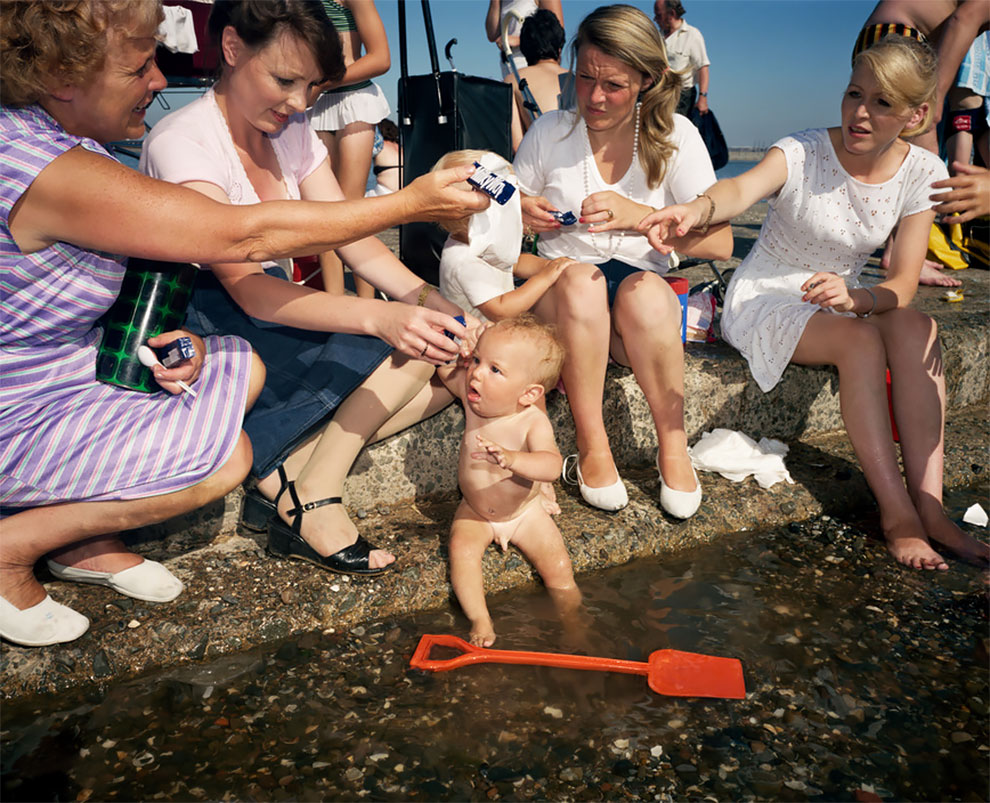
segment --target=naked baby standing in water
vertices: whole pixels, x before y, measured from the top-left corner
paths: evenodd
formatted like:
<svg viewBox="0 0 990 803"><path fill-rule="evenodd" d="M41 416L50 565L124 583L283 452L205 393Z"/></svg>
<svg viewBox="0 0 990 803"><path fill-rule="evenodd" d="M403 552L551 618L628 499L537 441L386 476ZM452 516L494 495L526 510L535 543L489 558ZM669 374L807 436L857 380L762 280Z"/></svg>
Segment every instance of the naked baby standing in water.
<svg viewBox="0 0 990 803"><path fill-rule="evenodd" d="M562 459L556 445L552 428L541 401L558 380L564 353L551 328L528 315L500 321L482 332L471 358L453 368L437 369L448 389L464 403L465 428L459 454L458 476L463 499L454 516L450 543L451 579L458 601L471 623L470 641L477 646L490 646L495 640L494 627L485 602L481 559L489 544L496 542L506 551L510 543L519 548L539 573L558 604L575 608L580 598L561 533L541 502L540 483L553 481L560 475Z"/></svg>

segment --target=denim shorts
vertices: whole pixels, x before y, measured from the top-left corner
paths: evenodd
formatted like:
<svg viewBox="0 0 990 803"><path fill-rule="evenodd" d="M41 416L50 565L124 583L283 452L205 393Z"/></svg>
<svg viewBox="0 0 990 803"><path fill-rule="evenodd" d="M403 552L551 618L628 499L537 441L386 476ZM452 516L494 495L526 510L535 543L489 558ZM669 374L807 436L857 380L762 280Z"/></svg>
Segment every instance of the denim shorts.
<svg viewBox="0 0 990 803"><path fill-rule="evenodd" d="M642 268L635 267L616 259L612 259L595 266L602 272L605 278L609 308L611 309L614 304L616 294L619 287L624 280L628 277L643 270Z"/></svg>
<svg viewBox="0 0 990 803"><path fill-rule="evenodd" d="M610 310L613 305L618 288L627 277L643 270L616 259L612 259L594 266L602 272L606 281L607 299ZM514 287L520 287L526 280L515 276L514 281Z"/></svg>

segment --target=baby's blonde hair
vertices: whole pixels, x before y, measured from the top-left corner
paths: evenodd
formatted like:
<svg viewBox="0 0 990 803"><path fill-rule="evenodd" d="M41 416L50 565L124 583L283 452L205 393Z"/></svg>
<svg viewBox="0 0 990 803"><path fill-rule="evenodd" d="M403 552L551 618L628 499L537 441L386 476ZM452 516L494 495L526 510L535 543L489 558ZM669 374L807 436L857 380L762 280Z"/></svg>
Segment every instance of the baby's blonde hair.
<svg viewBox="0 0 990 803"><path fill-rule="evenodd" d="M493 152L477 149L464 149L447 152L432 167L430 172L434 172L476 162ZM437 225L452 234L466 235L468 231L470 216L458 220L438 222ZM514 174L510 163L508 163L507 173Z"/></svg>
<svg viewBox="0 0 990 803"><path fill-rule="evenodd" d="M935 54L927 44L923 44L912 38L896 35L889 35L856 56L853 62L853 68L862 63L871 71L883 93L897 106L914 111L927 103L927 111L922 120L915 126L902 131L902 137L912 137L925 131L931 124L934 113L936 89L937 65Z"/></svg>
<svg viewBox="0 0 990 803"><path fill-rule="evenodd" d="M533 381L543 386L546 393L552 390L557 384L565 357L565 348L558 338L555 326L540 321L531 313L524 313L515 317L503 319L492 325L488 330L497 330L526 337L532 343L534 352L539 356Z"/></svg>

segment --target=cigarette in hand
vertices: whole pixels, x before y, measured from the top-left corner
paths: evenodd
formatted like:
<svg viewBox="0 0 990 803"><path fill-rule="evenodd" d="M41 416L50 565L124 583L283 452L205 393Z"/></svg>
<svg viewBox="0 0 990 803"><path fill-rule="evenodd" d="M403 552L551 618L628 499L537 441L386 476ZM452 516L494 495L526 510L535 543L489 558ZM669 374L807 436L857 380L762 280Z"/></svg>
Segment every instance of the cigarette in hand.
<svg viewBox="0 0 990 803"><path fill-rule="evenodd" d="M151 348L145 345L141 345L138 349L137 356L142 365L151 369L154 365L162 365ZM181 380L168 380L174 382L185 392L196 398L197 394L191 387Z"/></svg>

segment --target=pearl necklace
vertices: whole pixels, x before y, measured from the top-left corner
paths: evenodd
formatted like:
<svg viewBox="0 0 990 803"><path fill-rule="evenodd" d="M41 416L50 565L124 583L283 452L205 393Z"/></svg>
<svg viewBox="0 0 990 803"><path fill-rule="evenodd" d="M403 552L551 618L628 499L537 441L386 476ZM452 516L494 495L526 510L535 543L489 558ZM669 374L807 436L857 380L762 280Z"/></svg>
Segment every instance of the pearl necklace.
<svg viewBox="0 0 990 803"><path fill-rule="evenodd" d="M638 147L641 103L637 102L635 107L634 136L631 162L626 174L616 185L620 190L628 175L629 178L626 196L633 200L633 190L638 162ZM586 121L583 128L586 153L582 164L583 168L584 198L590 196L590 178L591 164L594 158ZM592 247L600 256L611 260L620 247L626 231L620 230L617 237L618 243L613 245L613 230L608 230L608 248L604 252L598 245L596 233L589 231Z"/></svg>

